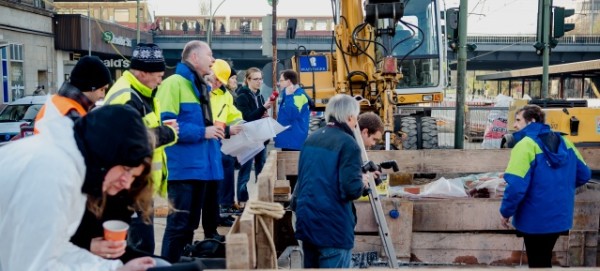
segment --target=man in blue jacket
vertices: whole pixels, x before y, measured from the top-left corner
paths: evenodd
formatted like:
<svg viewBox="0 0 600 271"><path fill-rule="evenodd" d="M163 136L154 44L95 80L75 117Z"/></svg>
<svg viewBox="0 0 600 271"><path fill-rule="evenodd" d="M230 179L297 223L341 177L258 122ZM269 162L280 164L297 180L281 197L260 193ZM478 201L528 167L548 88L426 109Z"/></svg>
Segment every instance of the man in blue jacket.
<svg viewBox="0 0 600 271"><path fill-rule="evenodd" d="M329 101L325 110L326 126L316 131L308 137L301 150L298 170L299 174L292 206L296 214L296 238L303 241L304 263L304 268L349 268L351 261L351 251L354 245L354 230L356 218L353 209L353 201L361 196L364 189L368 187L367 176L361 172L361 151L353 135L353 131L356 127L359 110L358 102L350 95L338 94Z"/></svg>
<svg viewBox="0 0 600 271"><path fill-rule="evenodd" d="M525 244L529 268L550 268L553 248L560 234L567 233L572 226L574 206L575 188L584 184L591 178L591 172L572 142L557 132L553 132L548 125L544 124L545 114L538 105L528 105L517 111L515 118L515 126L519 131L513 135L516 143L511 152L511 156L504 177L508 184L505 190L500 210L503 225L508 228L509 218L513 217L512 222L519 236L523 236Z"/></svg>
<svg viewBox="0 0 600 271"><path fill-rule="evenodd" d="M218 208L208 210L203 207L203 202L216 200L216 193L206 193L207 187L223 179L223 170L221 159L220 144L218 140L224 138L224 129L213 124L208 86L203 77L211 72L211 67L215 60L212 55L212 51L206 43L199 41L190 41L185 46L182 53L182 60L177 66L174 74L164 80L159 89L157 96L163 105L161 117L163 120L176 119L179 125L179 139L174 146L166 148L168 163L168 198L176 211L168 215L161 255L172 262L178 261L186 244L192 243L194 230L198 228L201 216L211 223L217 224ZM205 232L205 237L211 238L219 233L213 232ZM216 225L210 228L217 229Z"/></svg>
<svg viewBox="0 0 600 271"><path fill-rule="evenodd" d="M284 151L296 151L300 150L308 135L310 110L309 107L310 99L302 88L298 86L298 76L296 72L292 70L284 70L280 76L278 84L281 90L281 101L279 105L279 112L277 116L277 120L281 125L290 127L277 135L275 138L275 147L280 148Z"/></svg>

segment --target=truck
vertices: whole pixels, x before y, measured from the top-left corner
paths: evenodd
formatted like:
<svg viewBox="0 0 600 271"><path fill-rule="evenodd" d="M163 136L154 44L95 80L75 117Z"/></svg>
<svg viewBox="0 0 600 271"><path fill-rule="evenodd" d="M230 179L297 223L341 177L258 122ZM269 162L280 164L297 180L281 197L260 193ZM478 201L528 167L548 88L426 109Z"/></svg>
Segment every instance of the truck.
<svg viewBox="0 0 600 271"><path fill-rule="evenodd" d="M291 67L299 73L300 81L315 103L315 111L323 110L329 99L339 93L353 96L360 102L362 111L373 111L381 116L385 126L385 149L432 149L438 147L436 120L425 111L409 111L400 109L401 105L416 105L443 101L443 91L447 84L447 68L445 40L442 30L443 22L440 1L368 0L364 1L360 0L331 0L335 26L333 43L335 49L330 52L299 52L292 58Z"/></svg>

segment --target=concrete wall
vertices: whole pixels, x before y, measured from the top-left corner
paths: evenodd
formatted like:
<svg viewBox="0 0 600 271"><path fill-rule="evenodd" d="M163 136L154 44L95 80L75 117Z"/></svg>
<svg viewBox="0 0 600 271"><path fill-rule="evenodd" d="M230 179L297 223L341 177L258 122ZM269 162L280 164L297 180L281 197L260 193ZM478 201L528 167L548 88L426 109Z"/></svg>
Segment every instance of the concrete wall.
<svg viewBox="0 0 600 271"><path fill-rule="evenodd" d="M22 62L23 70L22 72L23 84L19 84L18 88L23 90L23 96L31 95L38 85L44 85L46 92L56 90L56 65L54 47L54 39L52 31L52 22L51 13L45 10L24 4L20 4L4 1L0 1L0 47L6 47L9 60L7 69L9 86L8 97L5 97L3 87L0 81L0 104L13 99L11 90L16 84L11 81L19 72L15 68L17 61L10 61L10 44L18 44L22 45ZM0 74L3 72L0 65Z"/></svg>

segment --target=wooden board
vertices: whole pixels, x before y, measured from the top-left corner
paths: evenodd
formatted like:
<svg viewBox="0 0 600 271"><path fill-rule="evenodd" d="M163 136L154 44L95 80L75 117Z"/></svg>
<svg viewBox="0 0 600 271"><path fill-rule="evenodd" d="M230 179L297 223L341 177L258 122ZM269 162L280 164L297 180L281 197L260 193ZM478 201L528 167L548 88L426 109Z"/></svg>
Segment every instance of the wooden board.
<svg viewBox="0 0 600 271"><path fill-rule="evenodd" d="M276 264L277 257L271 246L272 238L274 235L274 223L273 218L265 215L255 216L256 234L256 240L257 262L256 268L261 269L272 269L276 268ZM257 183L258 187L258 200L266 202L274 202L273 188L277 179L277 168L276 164L277 160L277 151L271 151L260 174L259 174ZM263 226L259 219L260 216L264 224Z"/></svg>
<svg viewBox="0 0 600 271"><path fill-rule="evenodd" d="M250 258L248 252L248 239L246 234L240 233L233 234L228 234L227 238L226 249L226 269L243 269L245 270L250 269Z"/></svg>
<svg viewBox="0 0 600 271"><path fill-rule="evenodd" d="M499 210L501 199L461 198L453 199L429 199L415 200L414 204L413 225L413 231L470 231L493 230L506 230L501 224Z"/></svg>
<svg viewBox="0 0 600 271"><path fill-rule="evenodd" d="M248 211L244 211L241 216L239 220L240 222L239 227L239 231L247 236L247 246L249 261L250 268L255 269L257 260L256 247L256 236L255 219L254 215L250 214Z"/></svg>
<svg viewBox="0 0 600 271"><path fill-rule="evenodd" d="M273 191L273 192L275 195L279 194L283 194L285 195L291 193L291 189L289 180L283 179L285 180L277 180L275 181L275 185Z"/></svg>
<svg viewBox="0 0 600 271"><path fill-rule="evenodd" d="M413 206L412 202L404 199L394 198L382 198L382 207L392 241L393 242L397 258L410 258L410 247L412 235ZM379 234L378 227L375 219L371 205L368 201L356 201L355 204L357 212L357 224L354 230L358 233L372 233ZM398 210L400 213L400 217L396 219L391 218L388 213L392 210ZM382 245L381 239L378 235L375 245L381 247ZM370 250L361 250L365 252Z"/></svg>
<svg viewBox="0 0 600 271"><path fill-rule="evenodd" d="M504 171L508 162L510 155L510 149L476 150L463 150L447 149L445 150L408 150L386 151L368 151L368 156L372 161L379 162L390 160L396 160L399 166L400 172L425 173L474 173ZM298 161L299 152L278 152L278 176L283 179L287 175L297 175ZM589 167L595 170L600 170L600 147L580 147L578 149Z"/></svg>
<svg viewBox="0 0 600 271"><path fill-rule="evenodd" d="M476 264L499 265L518 265L521 259L521 254L523 250L523 239L518 237L514 234L472 233L430 233L414 232L412 242L412 257L411 261L417 262L443 264ZM560 265L567 265L566 253L568 240L568 236L561 236L555 244L553 262ZM523 252L523 263L526 267L526 256Z"/></svg>

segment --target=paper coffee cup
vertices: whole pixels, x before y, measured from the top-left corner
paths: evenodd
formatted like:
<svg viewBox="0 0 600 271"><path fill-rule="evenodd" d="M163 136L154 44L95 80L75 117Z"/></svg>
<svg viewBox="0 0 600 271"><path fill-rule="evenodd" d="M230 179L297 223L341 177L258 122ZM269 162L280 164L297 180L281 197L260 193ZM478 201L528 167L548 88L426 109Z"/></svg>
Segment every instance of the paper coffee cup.
<svg viewBox="0 0 600 271"><path fill-rule="evenodd" d="M178 120L174 119L169 119L162 121L164 125L169 125L169 126L176 122Z"/></svg>
<svg viewBox="0 0 600 271"><path fill-rule="evenodd" d="M129 226L128 224L122 221L118 220L108 220L103 223L104 233L104 238L105 240L116 241L124 241L126 237Z"/></svg>
<svg viewBox="0 0 600 271"><path fill-rule="evenodd" d="M226 125L224 122L216 121L214 121L214 125L217 127L222 127L220 128L225 129Z"/></svg>

